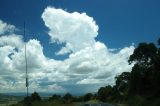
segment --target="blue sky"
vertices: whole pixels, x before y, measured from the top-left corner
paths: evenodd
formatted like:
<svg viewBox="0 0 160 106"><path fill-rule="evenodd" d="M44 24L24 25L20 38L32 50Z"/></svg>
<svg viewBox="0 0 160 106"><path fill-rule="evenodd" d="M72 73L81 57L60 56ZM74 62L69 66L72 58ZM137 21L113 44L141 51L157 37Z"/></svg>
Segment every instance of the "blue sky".
<svg viewBox="0 0 160 106"><path fill-rule="evenodd" d="M48 44L49 38L43 39L43 36L47 34L47 29L44 25L44 23L41 18L41 15L44 9L48 6L53 6L59 8L65 9L70 12L78 11L79 12L86 12L90 16L94 18L99 26L99 35L97 39L105 43L108 47L113 48L121 48L132 43L136 44L140 42L155 42L160 34L159 27L160 29L160 15L159 13L160 9L159 4L160 6L160 0L133 0L135 1L124 0L118 1L120 0L100 0L102 1L97 0L91 1L93 0L68 0L70 1L64 0L16 0L12 1L8 0L2 0L0 4L1 9L0 10L0 19L1 19L11 24L13 24L22 29L24 20L26 21L27 35L31 38L35 38L40 39L43 46L45 46L45 54L50 57L54 55L53 52L59 47ZM53 58L61 58L56 56ZM48 49L52 49L49 52Z"/></svg>
<svg viewBox="0 0 160 106"><path fill-rule="evenodd" d="M2 22L3 27L5 22L8 29L19 29L10 33L11 34L17 34L13 36L8 35L13 39L17 39L18 43L14 44L15 48L19 48L23 52L23 47L16 46L19 44L24 44L23 39L16 35L23 35L23 26L24 20L26 23L26 29L27 41L29 46L34 50L29 52L31 56L27 58L36 58L34 51L43 58L36 57L40 60L35 60L33 66L31 65L31 69L33 68L33 74L31 71L31 77L41 77L39 78L34 78L30 81L34 87L40 87L39 91L44 91L46 85L49 90L51 86L56 89L58 88L62 88L62 91L76 91L71 88L79 89L85 87L82 92L88 92L92 86L96 86L91 91L96 91L98 87L107 85L114 82L114 77L124 71L130 71L131 67L127 63L127 59L134 49L133 43L136 45L141 42L156 42L159 37L160 33L160 0L136 0L132 1L126 0L33 0L0 0L0 19ZM86 36L83 36L78 39L67 39L70 37L72 38L72 33L68 36L62 35L55 37L55 33L54 30L56 22L55 23L50 19L46 16L53 16L53 20L55 15L58 17L57 21L62 21L59 16L63 16L63 12L70 14L68 20L64 20L67 22L71 22L73 16L77 16L72 12L77 12L79 17L88 19L88 22L81 19L76 19L77 23L82 24L83 27L83 20L84 22L84 28L76 29L75 31L83 32L88 24L85 23L89 22L93 24L90 25L96 29L97 25L99 29L95 31L91 30L94 36L86 37L90 30L87 32L85 32ZM17 65L14 70L24 69L16 63L19 57L20 53L16 51L12 51L13 55L17 53L18 55L13 56L13 59L7 61L7 65ZM17 84L22 84L14 77L9 78L9 75L5 73L0 68L0 72L4 74L5 77L0 77L4 80L5 84L11 82L16 85ZM86 48L86 46L78 47L74 48L65 46L68 44L72 43L77 46L76 42L81 41L95 47ZM0 40L8 44L13 44L14 40L4 41L6 34L1 32ZM63 81L56 81L60 79L50 80L52 74L56 77L56 73L62 77L64 77ZM39 70L43 69L38 67L45 64L50 64L44 68L50 68L51 70L48 69L44 72ZM64 48L67 49L67 53L64 53L59 55L55 54ZM67 66L66 72L61 71L64 69L59 68L58 65ZM84 59L86 58L83 53L87 53L90 61L89 63ZM67 30L62 26L58 33ZM94 66L89 67L92 63L93 60L96 62L95 68ZM102 57L107 59L106 63L104 66ZM4 67L5 59L0 62L0 64ZM120 67L121 63L126 64L125 68ZM88 84L89 81L94 81L93 85ZM117 62L112 61L116 58L119 58ZM104 79L99 73L105 74ZM2 42L0 47L6 47ZM8 74L13 69L5 69L6 71L9 70ZM100 47L100 51L97 51L96 47ZM86 39L92 41L91 45ZM93 70L97 70L95 76ZM15 27L9 28L10 24ZM2 92L7 92L6 90L0 90ZM52 13L49 13L49 9L51 9ZM56 37L59 41L54 41ZM58 11L57 9L64 11L62 12ZM43 63L39 63L38 61L43 61ZM102 71L101 67L106 69ZM45 12L47 15L42 16ZM86 13L86 15L82 15L82 13ZM66 34L70 34L69 30ZM91 60L91 56L95 58ZM87 63L87 67L83 65ZM49 34L50 30L53 33ZM46 74L46 77L41 74ZM72 80L71 77L76 77ZM106 81L106 84L101 82ZM46 23L48 19L50 22ZM51 23L51 25L45 25ZM98 55L102 53L102 56ZM98 60L96 56L99 56ZM66 16L63 17L66 19ZM80 36L79 34L76 36ZM114 68L118 66L118 68Z"/></svg>

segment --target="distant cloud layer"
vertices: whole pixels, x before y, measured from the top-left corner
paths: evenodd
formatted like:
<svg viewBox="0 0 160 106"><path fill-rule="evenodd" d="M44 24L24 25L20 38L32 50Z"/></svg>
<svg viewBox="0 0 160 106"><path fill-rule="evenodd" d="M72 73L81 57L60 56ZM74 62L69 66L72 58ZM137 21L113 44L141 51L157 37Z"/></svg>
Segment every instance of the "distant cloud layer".
<svg viewBox="0 0 160 106"><path fill-rule="evenodd" d="M58 52L56 51L54 52L58 55L63 55L67 53L69 54L69 57L64 60L56 60L45 56L43 52L43 48L39 41L35 39L30 39L27 43L27 52L28 66L30 86L30 91L34 91L51 92L70 92L77 93L92 92L96 91L98 87L103 86L110 84L113 85L115 76L125 71L130 71L132 67L128 65L127 61L129 57L133 52L134 46L125 47L119 50L113 51L100 41L96 41L95 39L98 35L98 26L93 18L88 16L86 13L81 13L75 12L71 13L67 12L62 9L58 9L51 7L47 7L42 14L42 18L46 26L49 30L48 34L52 42L57 44L64 43L65 45ZM17 28L13 25L10 25L0 20L0 83L0 92L24 92L25 84L25 72L24 49L24 43L22 35L18 35L13 31ZM6 34L10 28L13 30L11 32Z"/></svg>

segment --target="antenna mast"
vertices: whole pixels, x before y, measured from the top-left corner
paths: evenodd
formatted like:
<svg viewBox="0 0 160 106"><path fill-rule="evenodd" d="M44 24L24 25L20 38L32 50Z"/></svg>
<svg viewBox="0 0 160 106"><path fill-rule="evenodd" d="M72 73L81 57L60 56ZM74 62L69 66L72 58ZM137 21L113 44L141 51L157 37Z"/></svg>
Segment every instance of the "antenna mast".
<svg viewBox="0 0 160 106"><path fill-rule="evenodd" d="M25 67L26 71L25 69L26 73L26 85L27 95L26 93L27 97L27 102L29 102L28 99L28 89L29 85L28 80L28 75L27 62L27 58L26 49L27 49L26 45L26 41L25 28L25 21L24 23L24 34L25 46Z"/></svg>

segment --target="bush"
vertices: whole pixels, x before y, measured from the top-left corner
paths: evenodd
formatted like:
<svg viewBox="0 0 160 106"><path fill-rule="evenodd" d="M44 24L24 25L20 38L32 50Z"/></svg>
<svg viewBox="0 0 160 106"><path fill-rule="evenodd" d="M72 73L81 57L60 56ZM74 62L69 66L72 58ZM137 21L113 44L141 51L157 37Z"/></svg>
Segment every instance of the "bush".
<svg viewBox="0 0 160 106"><path fill-rule="evenodd" d="M134 96L133 97L129 99L128 104L128 106L146 106L144 104L146 101L147 100L142 97L138 95L136 95Z"/></svg>

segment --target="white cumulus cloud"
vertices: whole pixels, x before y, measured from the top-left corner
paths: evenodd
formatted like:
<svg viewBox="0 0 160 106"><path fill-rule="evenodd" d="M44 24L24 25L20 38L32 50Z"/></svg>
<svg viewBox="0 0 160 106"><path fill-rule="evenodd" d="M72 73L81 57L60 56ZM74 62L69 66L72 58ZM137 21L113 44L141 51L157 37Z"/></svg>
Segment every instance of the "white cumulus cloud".
<svg viewBox="0 0 160 106"><path fill-rule="evenodd" d="M54 42L65 43L65 47L61 47L63 48L56 54L64 54L72 52L75 52L84 48L87 46L90 46L94 44L95 42L95 38L98 34L98 26L93 18L88 16L86 13L79 13L77 12L69 13L61 9L57 9L52 7L47 7L43 13L42 16L42 18L45 23L45 24L49 29L49 34L51 38L51 41Z"/></svg>
<svg viewBox="0 0 160 106"><path fill-rule="evenodd" d="M10 32L11 33L15 31L16 29L14 25L11 25L6 23L1 20L0 21L0 34L5 34L3 33Z"/></svg>
<svg viewBox="0 0 160 106"><path fill-rule="evenodd" d="M133 53L134 47L132 45L115 51L108 47L102 42L95 39L98 35L98 26L93 18L89 16L85 13L81 13L75 12L71 13L67 12L62 9L58 9L51 7L47 7L42 14L42 18L46 26L49 30L48 34L50 37L52 42L59 44L59 43L63 43L64 45L61 50L54 52L58 55L69 53L69 57L63 60L55 60L54 58L46 57L44 54L43 46L41 45L41 41L35 39L31 39L26 42L27 48L27 58L29 77L29 85L30 92L34 91L51 92L66 92L70 91L77 92L95 92L100 86L104 86L109 84L113 85L115 76L125 71L131 71L132 66L128 65L128 60L129 56ZM6 25L1 25L0 30L0 85L1 87L0 92L5 92L9 91L16 92L24 92L25 86L25 70L24 47L24 43L22 35L17 35L14 31L6 34L8 32L7 28L5 29L1 26L11 26L16 29L14 25L5 24L2 20L0 24L4 24ZM78 91L75 89L79 89ZM83 89L82 91L81 86Z"/></svg>

